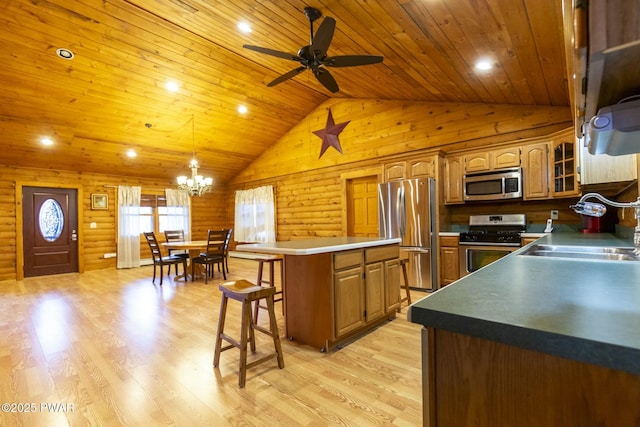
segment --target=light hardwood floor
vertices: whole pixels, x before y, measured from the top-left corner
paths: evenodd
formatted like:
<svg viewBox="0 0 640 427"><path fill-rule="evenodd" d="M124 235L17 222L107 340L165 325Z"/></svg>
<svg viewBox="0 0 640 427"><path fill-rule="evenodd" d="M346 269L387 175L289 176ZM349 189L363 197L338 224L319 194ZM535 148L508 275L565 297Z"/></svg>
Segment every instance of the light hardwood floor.
<svg viewBox="0 0 640 427"><path fill-rule="evenodd" d="M218 426L222 425L351 426L386 425L416 426L422 424L420 327L407 321L405 304L398 317L339 350L326 354L283 338L285 369L279 370L275 359L248 370L246 388L238 389L238 351L234 349L222 353L220 367L214 370L212 361L220 298L217 285L223 280L220 273L206 285L201 281L187 283L165 278L162 286L151 284L152 266L127 270L105 270L0 282L0 394L3 407L0 417L0 426L156 426ZM254 261L231 258L229 279L245 278L254 282L258 266ZM237 336L240 315L238 302L230 301L226 331ZM270 338L257 333L258 355L274 350ZM284 324L279 303L276 303L280 335L284 337ZM413 291L412 298L416 300L429 294ZM266 312L261 312L260 323L267 323Z"/></svg>

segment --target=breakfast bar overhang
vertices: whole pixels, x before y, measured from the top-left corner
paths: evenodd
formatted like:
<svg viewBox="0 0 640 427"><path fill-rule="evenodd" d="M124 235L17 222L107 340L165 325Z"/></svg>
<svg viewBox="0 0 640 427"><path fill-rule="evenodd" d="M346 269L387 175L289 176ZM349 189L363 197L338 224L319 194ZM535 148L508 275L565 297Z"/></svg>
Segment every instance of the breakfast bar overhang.
<svg viewBox="0 0 640 427"><path fill-rule="evenodd" d="M400 305L400 286L399 239L386 239L366 237L330 237L323 238L237 245L236 251L283 255L284 282L283 286L284 300L285 334L289 339L326 351L352 339L394 317Z"/></svg>

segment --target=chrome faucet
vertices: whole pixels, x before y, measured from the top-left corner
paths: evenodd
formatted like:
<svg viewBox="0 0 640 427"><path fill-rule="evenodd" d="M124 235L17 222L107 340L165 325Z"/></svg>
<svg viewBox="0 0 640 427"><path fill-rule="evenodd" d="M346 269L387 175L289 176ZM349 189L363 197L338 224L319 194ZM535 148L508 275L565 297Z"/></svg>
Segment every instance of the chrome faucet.
<svg viewBox="0 0 640 427"><path fill-rule="evenodd" d="M603 216L606 212L606 207L603 205L598 203L586 202L587 199L592 198L596 198L602 202L614 207L625 208L634 208L635 211L636 225L634 232L634 247L636 253L640 253L640 196L635 202L624 202L624 203L612 201L597 193L587 193L581 197L579 201L574 205L568 206L578 213L590 216L599 217Z"/></svg>

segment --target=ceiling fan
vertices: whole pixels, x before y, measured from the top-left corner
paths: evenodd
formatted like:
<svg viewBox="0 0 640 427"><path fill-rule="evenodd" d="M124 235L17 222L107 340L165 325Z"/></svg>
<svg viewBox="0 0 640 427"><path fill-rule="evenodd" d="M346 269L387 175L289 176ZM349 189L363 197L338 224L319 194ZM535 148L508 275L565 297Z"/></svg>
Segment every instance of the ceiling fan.
<svg viewBox="0 0 640 427"><path fill-rule="evenodd" d="M304 7L304 13L310 22L310 44L299 49L297 55L262 47L244 44L243 47L254 51L289 60L298 62L303 65L284 74L267 84L269 88L296 76L307 69L313 73L320 83L333 93L338 92L338 84L330 73L325 67L346 67L367 65L383 62L383 56L365 55L354 55L328 56L327 51L332 40L336 24L335 18L325 17L314 35L313 28L313 22L322 16L321 12L317 9L312 7Z"/></svg>

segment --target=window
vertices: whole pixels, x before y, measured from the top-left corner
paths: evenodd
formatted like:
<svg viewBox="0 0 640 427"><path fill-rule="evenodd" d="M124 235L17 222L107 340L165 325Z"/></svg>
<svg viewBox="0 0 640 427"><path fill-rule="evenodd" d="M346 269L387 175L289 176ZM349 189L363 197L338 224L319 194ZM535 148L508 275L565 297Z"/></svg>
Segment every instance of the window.
<svg viewBox="0 0 640 427"><path fill-rule="evenodd" d="M236 191L235 207L235 240L241 242L275 242L275 210L273 190L273 186L265 186L249 190L240 190Z"/></svg>
<svg viewBox="0 0 640 427"><path fill-rule="evenodd" d="M139 219L140 228L141 232L155 232L159 240L165 230L185 230L185 237L188 237L190 228L189 221L189 209L185 206L167 206L167 198L163 195L158 195L142 194L141 201Z"/></svg>
<svg viewBox="0 0 640 427"><path fill-rule="evenodd" d="M63 210L57 201L53 199L47 199L41 206L39 214L39 223L40 231L44 239L49 242L54 242L59 238L63 230L64 220Z"/></svg>

